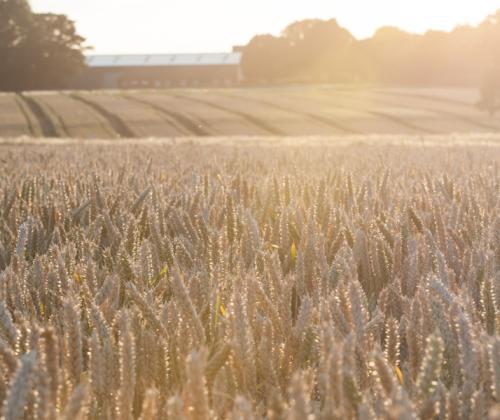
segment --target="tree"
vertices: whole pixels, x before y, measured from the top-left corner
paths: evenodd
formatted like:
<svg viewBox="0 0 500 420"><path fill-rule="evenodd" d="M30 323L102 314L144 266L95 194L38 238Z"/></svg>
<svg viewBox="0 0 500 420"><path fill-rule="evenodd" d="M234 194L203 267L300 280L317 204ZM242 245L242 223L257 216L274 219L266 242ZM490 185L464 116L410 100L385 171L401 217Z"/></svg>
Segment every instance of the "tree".
<svg viewBox="0 0 500 420"><path fill-rule="evenodd" d="M290 77L290 46L287 40L283 38L270 35L259 35L254 37L244 49L241 63L243 72L246 78L255 82L269 82L286 79Z"/></svg>
<svg viewBox="0 0 500 420"><path fill-rule="evenodd" d="M348 31L343 28L333 19L327 21L313 19L293 23L286 28L279 37L268 35L260 35L253 38L243 51L242 65L243 71L247 79L257 81L297 80L322 81L344 80L346 74L350 77L356 73L353 63L353 53L357 51L354 45L356 40Z"/></svg>
<svg viewBox="0 0 500 420"><path fill-rule="evenodd" d="M362 50L364 55L368 58L370 70L370 74L373 82L390 83L406 83L411 82L411 75L415 68L415 59L418 46L419 36L403 31L396 27L386 26L377 30L373 36L369 39L362 41Z"/></svg>
<svg viewBox="0 0 500 420"><path fill-rule="evenodd" d="M431 30L422 35L407 32L395 27L382 27L370 38L358 41L334 19L326 20L312 19L295 22L286 27L279 37L268 35L255 37L243 51L243 66L247 79L254 80L309 82L364 82L410 85L421 85L480 86L482 81L482 107L492 113L500 106L500 14L500 9L477 26L461 25L449 32ZM482 80L483 69L493 68Z"/></svg>
<svg viewBox="0 0 500 420"><path fill-rule="evenodd" d="M17 71L15 53L20 49L22 45L26 43L27 33L26 29L31 25L31 11L29 5L26 0L0 0L0 59L1 63L0 70L0 90L5 90L14 85Z"/></svg>
<svg viewBox="0 0 500 420"><path fill-rule="evenodd" d="M34 14L26 0L0 0L0 63L0 90L12 91L38 89L56 89L66 87L68 82L84 67L83 44L85 40L77 34L74 23L64 15L48 14Z"/></svg>
<svg viewBox="0 0 500 420"><path fill-rule="evenodd" d="M340 26L335 19L326 20L310 19L293 23L282 32L282 37L288 40L292 47L292 51L294 67L293 71L297 77L320 81L338 81L345 80L347 74L353 74L357 71L352 66L352 57L356 40L348 31Z"/></svg>

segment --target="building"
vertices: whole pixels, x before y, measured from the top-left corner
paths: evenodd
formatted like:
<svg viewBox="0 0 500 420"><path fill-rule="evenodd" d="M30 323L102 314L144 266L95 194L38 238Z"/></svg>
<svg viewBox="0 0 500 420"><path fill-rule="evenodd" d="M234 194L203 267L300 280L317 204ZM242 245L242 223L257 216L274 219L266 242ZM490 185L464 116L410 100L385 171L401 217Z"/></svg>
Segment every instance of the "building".
<svg viewBox="0 0 500 420"><path fill-rule="evenodd" d="M227 86L238 84L242 79L240 64L241 60L241 52L232 52L230 53L177 54L139 55L90 55L86 57L87 68L80 78L78 85L82 88L88 89L149 88Z"/></svg>

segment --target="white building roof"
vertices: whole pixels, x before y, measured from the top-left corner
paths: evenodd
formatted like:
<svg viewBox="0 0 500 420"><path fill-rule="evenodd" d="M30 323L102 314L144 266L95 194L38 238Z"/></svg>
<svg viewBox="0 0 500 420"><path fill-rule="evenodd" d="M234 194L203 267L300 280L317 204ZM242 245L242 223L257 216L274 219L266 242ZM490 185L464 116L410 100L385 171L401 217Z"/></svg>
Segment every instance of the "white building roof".
<svg viewBox="0 0 500 420"><path fill-rule="evenodd" d="M142 55L90 55L86 56L86 62L89 67L112 67L159 66L184 66L207 65L239 65L241 60L241 52L235 52L233 53L214 53L192 54L164 54Z"/></svg>

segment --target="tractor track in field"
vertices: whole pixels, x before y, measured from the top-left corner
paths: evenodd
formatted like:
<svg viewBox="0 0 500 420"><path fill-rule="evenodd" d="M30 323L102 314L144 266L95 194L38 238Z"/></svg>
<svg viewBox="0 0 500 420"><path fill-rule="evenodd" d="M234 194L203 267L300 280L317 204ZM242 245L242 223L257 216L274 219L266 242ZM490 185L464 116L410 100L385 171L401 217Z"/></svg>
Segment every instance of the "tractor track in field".
<svg viewBox="0 0 500 420"><path fill-rule="evenodd" d="M423 94L410 93L400 92L392 92L375 90L376 93L382 93L386 95L409 97L430 100L436 102L458 105L469 107L472 105L466 101L462 101L458 99L446 98L442 97Z"/></svg>
<svg viewBox="0 0 500 420"><path fill-rule="evenodd" d="M117 135L118 137L123 138L137 138L138 136L127 124L123 119L116 114L110 111L101 105L94 101L77 94L71 94L70 97L77 101L83 103L91 108L105 119L109 124Z"/></svg>
<svg viewBox="0 0 500 420"><path fill-rule="evenodd" d="M422 133L429 134L436 134L436 131L430 129L424 128L403 119L387 113L378 111L373 111L365 109L352 107L354 108L345 108L348 109L357 110L368 113L372 115L377 116L381 118L384 118L393 122Z"/></svg>
<svg viewBox="0 0 500 420"><path fill-rule="evenodd" d="M224 94L224 96L230 97L235 99L244 100L248 100L268 106L288 113L305 117L311 120L319 122L331 127L339 130L348 134L359 134L359 132L351 128L345 126L341 124L330 118L315 114L297 110L286 107L280 105L266 100L255 98L249 98L241 96L236 95Z"/></svg>
<svg viewBox="0 0 500 420"><path fill-rule="evenodd" d="M476 120L472 118L451 112L442 110L438 110L427 108L420 108L423 110L439 114L445 115L459 119L468 123L488 130L499 131L500 128L497 126L490 125Z"/></svg>
<svg viewBox="0 0 500 420"><path fill-rule="evenodd" d="M91 115L93 119L97 122L98 126L106 133L110 135L110 136L117 137L118 133L112 127L107 119L102 120L96 116L96 112L94 108L91 107L86 104L82 103L86 108L86 112L90 115ZM71 100L76 101L76 99L70 95L69 94L65 94L65 96L69 98Z"/></svg>
<svg viewBox="0 0 500 420"><path fill-rule="evenodd" d="M19 94L15 94L15 101L23 116L26 122L29 132L31 136L36 137L38 133L33 122L28 110L26 109L28 106L25 101L23 101Z"/></svg>
<svg viewBox="0 0 500 420"><path fill-rule="evenodd" d="M445 115L451 117L464 121L472 125L488 130L499 131L500 127L488 124L469 117L464 115L449 111L438 109L430 108L423 106L410 106L397 104L398 107L402 107L410 109L417 109L437 114ZM461 105L472 106L469 104L463 103L459 101L449 100L442 98L436 98L429 96L424 95L408 94L377 91L377 93L381 93L385 95L410 97L428 100L433 101L451 103L455 105L459 104Z"/></svg>
<svg viewBox="0 0 500 420"><path fill-rule="evenodd" d="M164 116L168 117L172 119L191 134L202 137L214 135L210 131L201 126L191 119L180 113L164 108L164 107L149 101L145 99L138 98L134 96L126 95L120 95L124 98L131 101L147 106Z"/></svg>
<svg viewBox="0 0 500 420"><path fill-rule="evenodd" d="M58 128L60 127L62 133L59 134L59 137L71 137L70 132L63 118L56 112L52 106L45 101L44 101L40 99L39 101L43 109L44 106L51 113L47 112L46 113L53 122L53 119L57 119L59 126L55 125L55 129L59 132ZM52 117L49 115L52 114Z"/></svg>
<svg viewBox="0 0 500 420"><path fill-rule="evenodd" d="M57 129L49 115L46 112L41 104L35 99L22 93L16 93L17 97L22 103L26 105L35 117L40 127L43 136L46 137L59 138L60 136ZM33 130L33 128L30 123L30 130ZM23 109L23 113L26 115Z"/></svg>
<svg viewBox="0 0 500 420"><path fill-rule="evenodd" d="M316 98L310 98L309 100L321 103L327 103L337 108L352 111L360 112L364 113L390 121L405 127L416 131L420 133L429 134L438 134L433 130L427 129L419 126L396 116L384 112L367 109L354 106L348 106L336 103L328 100L324 100Z"/></svg>
<svg viewBox="0 0 500 420"><path fill-rule="evenodd" d="M286 134L281 130L269 124L265 121L252 115L242 111L238 111L219 104L214 103L210 101L199 98L195 98L190 96L177 94L173 96L175 97L194 102L200 103L227 113L238 116L270 134L276 136L285 136Z"/></svg>

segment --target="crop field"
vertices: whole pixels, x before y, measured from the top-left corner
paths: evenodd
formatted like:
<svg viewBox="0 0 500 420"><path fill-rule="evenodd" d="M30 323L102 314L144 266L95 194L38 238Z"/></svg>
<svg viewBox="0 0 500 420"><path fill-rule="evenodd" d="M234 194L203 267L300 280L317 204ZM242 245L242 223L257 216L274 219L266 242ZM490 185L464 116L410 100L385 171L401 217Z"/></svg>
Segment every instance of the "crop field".
<svg viewBox="0 0 500 420"><path fill-rule="evenodd" d="M59 138L71 137L86 138L125 138L203 136L284 136L376 134L414 134L418 135L500 131L500 118L491 117L475 107L480 95L476 89L440 88L398 88L327 86L306 87L290 87L190 90L82 92L59 92L15 94L0 94L0 137L25 136Z"/></svg>
<svg viewBox="0 0 500 420"><path fill-rule="evenodd" d="M187 92L69 93L0 96L0 123L7 139L0 141L0 308L0 405L4 419L417 419L500 419L500 137L492 134L431 135L461 122L460 128L474 130L493 122L460 102L465 96L443 99L441 91L409 96L400 92L341 92L290 90L285 93L262 91ZM290 138L284 134L306 133L309 127L317 129L317 136ZM15 140L16 135L57 137L61 139ZM405 135L366 135L386 128L388 133L406 129ZM76 143L67 137L106 139ZM163 135L166 139L138 138Z"/></svg>

